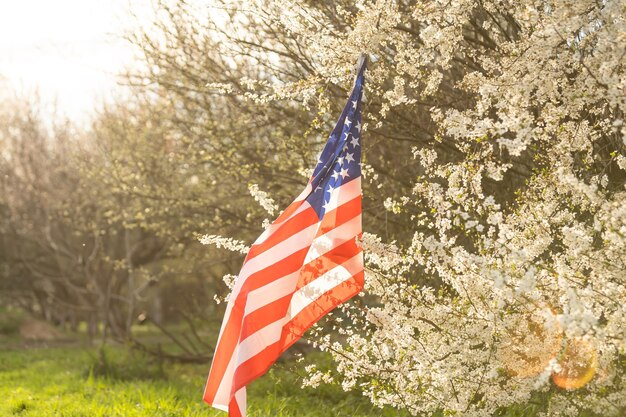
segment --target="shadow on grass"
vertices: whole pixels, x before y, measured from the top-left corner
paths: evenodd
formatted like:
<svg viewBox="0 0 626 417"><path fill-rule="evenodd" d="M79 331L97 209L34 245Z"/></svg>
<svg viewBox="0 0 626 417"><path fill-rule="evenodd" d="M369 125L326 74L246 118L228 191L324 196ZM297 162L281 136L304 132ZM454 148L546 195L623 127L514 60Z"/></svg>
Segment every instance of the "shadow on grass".
<svg viewBox="0 0 626 417"><path fill-rule="evenodd" d="M90 360L87 367L83 373L83 377L96 378L105 378L111 380L123 381L144 380L165 380L168 378L161 361L137 351L129 349L125 350L121 349L112 349L106 346L102 346L94 355L90 354Z"/></svg>

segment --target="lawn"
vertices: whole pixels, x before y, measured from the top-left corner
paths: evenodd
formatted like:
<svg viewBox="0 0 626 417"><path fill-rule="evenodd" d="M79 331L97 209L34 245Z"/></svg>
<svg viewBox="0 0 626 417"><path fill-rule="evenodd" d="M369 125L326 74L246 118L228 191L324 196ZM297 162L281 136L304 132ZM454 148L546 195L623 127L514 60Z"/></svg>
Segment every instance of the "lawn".
<svg viewBox="0 0 626 417"><path fill-rule="evenodd" d="M202 402L202 393L210 364L197 365L161 362L140 352L121 345L106 346L103 357L97 348L88 346L82 333L67 335L49 345L27 343L17 335L16 325L7 330L6 323L18 323L19 319L3 320L0 315L0 416L41 417L221 417L227 417L226 413L215 410ZM408 417L407 413L392 408L380 409L372 406L368 399L357 392L344 392L339 386L321 385L317 389L301 388L301 378L306 364L315 363L322 369L332 366L329 357L319 352L309 352L302 363L296 362L293 356L286 355L266 374L248 387L248 417ZM538 394L528 403L516 405L499 411L496 417L533 417L546 410L547 392ZM172 352L176 347L168 343L150 326L137 327L136 332L142 340L162 344ZM592 413L584 413L580 416L591 417Z"/></svg>
<svg viewBox="0 0 626 417"><path fill-rule="evenodd" d="M159 364L140 354L121 347L111 347L106 350L107 367L100 365L96 349L76 346L50 348L0 349L0 416L41 417L51 416L76 417L122 416L127 417L173 417L226 416L226 413L211 409L200 400L209 365ZM249 387L248 416L299 416L333 417L346 416L399 416L404 414L392 409L382 410L371 406L367 399L356 393L345 393L339 387L323 386L317 389L302 389L296 372L302 372L303 366L294 362L283 362L275 365L271 371Z"/></svg>

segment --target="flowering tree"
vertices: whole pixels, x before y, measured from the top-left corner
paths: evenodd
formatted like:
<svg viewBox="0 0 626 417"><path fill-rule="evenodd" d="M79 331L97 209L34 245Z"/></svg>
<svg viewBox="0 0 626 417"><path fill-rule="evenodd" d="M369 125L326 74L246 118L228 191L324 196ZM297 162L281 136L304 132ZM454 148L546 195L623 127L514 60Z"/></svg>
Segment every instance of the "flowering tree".
<svg viewBox="0 0 626 417"><path fill-rule="evenodd" d="M366 278L367 300L345 305L335 317L340 338L318 330L315 343L333 354L337 369L323 373L312 368L308 384L333 381L363 390L375 404L401 407L416 415L443 410L447 415L488 416L511 404L528 402L535 393L545 393L547 415L578 415L584 408L603 415L619 415L626 407L625 343L626 339L626 128L623 120L625 107L626 8L622 1L579 1L563 0L523 2L480 0L426 1L324 1L308 2L256 0L211 3L223 13L209 24L198 22L230 68L262 67L255 79L242 72L236 83L216 76L206 80L207 89L257 105L241 110L250 114L275 105L287 119L290 102L318 110L309 128L322 134L332 122L336 100L351 83L353 62L361 51L370 55L366 95L365 156L367 231L363 239L368 267ZM208 9L182 4L173 15L173 28L192 21ZM240 244L208 235L206 241L240 250ZM275 204L253 187L255 197L272 210ZM305 136L307 146L315 148L316 142Z"/></svg>

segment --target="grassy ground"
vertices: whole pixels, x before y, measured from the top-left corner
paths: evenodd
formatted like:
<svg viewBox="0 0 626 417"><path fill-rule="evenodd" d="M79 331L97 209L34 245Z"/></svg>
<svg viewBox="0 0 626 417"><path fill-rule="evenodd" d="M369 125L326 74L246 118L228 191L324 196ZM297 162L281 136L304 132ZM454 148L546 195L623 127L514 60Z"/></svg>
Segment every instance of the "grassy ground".
<svg viewBox="0 0 626 417"><path fill-rule="evenodd" d="M123 346L111 346L105 349L103 358L95 347L87 347L85 334L68 334L46 347L25 344L18 334L19 317L10 316L6 313L0 315L0 416L45 417L226 417L226 413L215 410L204 404L201 399L209 365L186 365L157 362L153 359ZM393 409L375 409L364 396L354 392L348 393L335 386L322 385L315 389L302 389L298 374L303 372L304 364L288 359L274 365L269 373L251 384L248 391L248 416L256 417L407 417L406 413ZM495 417L534 417L546 409L546 397L549 392L537 396L527 403L510 407L497 413ZM150 326L138 326L134 334L146 343L158 343L171 352L175 352L176 346L163 340L163 335ZM331 365L329 358L314 352L306 355L306 363L317 363L322 368ZM213 333L208 332L201 336L212 342ZM579 416L591 417L590 413Z"/></svg>
<svg viewBox="0 0 626 417"><path fill-rule="evenodd" d="M133 353L122 347L109 348L106 352L107 367L99 361L96 349L73 346L52 348L4 349L0 345L0 416L41 417L49 416L78 417L120 416L127 417L173 417L226 416L226 414L212 409L200 401L209 365L158 364L137 353ZM399 416L398 410L383 410L372 407L366 399L355 393L345 393L338 387L323 386L317 389L301 389L298 377L290 371L295 368L293 363L278 364L266 375L249 387L248 416L299 416L333 417L346 416Z"/></svg>

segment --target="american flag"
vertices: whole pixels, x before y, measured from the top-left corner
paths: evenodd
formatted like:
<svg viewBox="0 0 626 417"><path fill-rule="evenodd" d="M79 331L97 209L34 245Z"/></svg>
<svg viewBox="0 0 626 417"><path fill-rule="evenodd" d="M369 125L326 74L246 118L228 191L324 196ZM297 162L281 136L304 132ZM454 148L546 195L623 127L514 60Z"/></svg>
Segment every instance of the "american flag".
<svg viewBox="0 0 626 417"><path fill-rule="evenodd" d="M320 156L311 178L304 190L295 200L258 238L249 251L230 295L204 394L204 401L216 408L229 412L230 417L246 416L246 385L265 373L278 357L302 336L306 330L332 309L360 292L363 287L364 272L362 251L357 241L362 235L361 214L361 102L366 60L362 57L353 89L345 107Z"/></svg>

